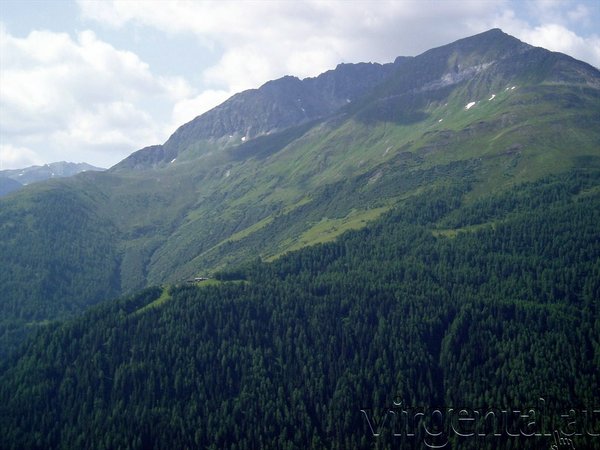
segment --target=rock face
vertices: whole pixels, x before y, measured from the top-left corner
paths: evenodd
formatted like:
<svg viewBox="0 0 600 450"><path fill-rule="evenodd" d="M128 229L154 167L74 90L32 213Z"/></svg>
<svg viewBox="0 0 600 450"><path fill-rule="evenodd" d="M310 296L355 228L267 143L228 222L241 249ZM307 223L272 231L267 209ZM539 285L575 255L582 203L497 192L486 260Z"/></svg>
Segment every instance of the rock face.
<svg viewBox="0 0 600 450"><path fill-rule="evenodd" d="M235 95L220 105L179 128L165 144L167 148L185 146L189 139L217 139L230 136L248 139L277 130L300 124L315 119L327 116L360 97L387 78L398 64L385 64L361 63L359 64L340 64L336 69L326 72L315 78L300 79L290 76L268 82L258 89L249 90Z"/></svg>
<svg viewBox="0 0 600 450"><path fill-rule="evenodd" d="M266 134L302 124L331 115L360 98L387 79L406 59L398 57L394 63L384 64L371 63L343 64L314 78L300 79L290 76L267 82L263 86L236 94L220 105L178 128L165 144L147 147L136 152L116 166L115 169L145 168L173 160L180 153L199 141L234 141L238 143Z"/></svg>

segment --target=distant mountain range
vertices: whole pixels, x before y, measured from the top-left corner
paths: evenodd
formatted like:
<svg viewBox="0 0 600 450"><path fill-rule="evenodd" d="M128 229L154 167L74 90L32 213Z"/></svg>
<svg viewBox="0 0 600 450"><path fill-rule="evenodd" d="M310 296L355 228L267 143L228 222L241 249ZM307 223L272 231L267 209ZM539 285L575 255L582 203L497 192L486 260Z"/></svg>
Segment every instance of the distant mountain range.
<svg viewBox="0 0 600 450"><path fill-rule="evenodd" d="M23 186L53 178L60 178L72 176L82 172L91 171L101 171L105 170L86 163L74 163L62 161L43 165L44 166L31 166L26 168L20 169L0 170L0 196L6 195L10 192L17 190Z"/></svg>

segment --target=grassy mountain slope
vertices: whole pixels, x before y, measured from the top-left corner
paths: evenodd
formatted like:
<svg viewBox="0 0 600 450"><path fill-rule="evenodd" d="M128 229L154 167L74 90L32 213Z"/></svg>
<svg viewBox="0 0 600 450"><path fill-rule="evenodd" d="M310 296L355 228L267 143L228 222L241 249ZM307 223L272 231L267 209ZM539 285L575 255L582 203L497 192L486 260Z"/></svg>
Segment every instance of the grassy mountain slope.
<svg viewBox="0 0 600 450"><path fill-rule="evenodd" d="M293 98L275 82L260 89L239 94L232 101L180 128L166 144L139 151L106 173L85 175L0 200L0 230L10 230L12 238L1 240L0 264L19 276L4 276L0 288L7 293L5 323L21 324L21 308L26 312L42 301L57 305L55 310L75 312L103 297L109 298L118 292L130 292L151 284L178 281L261 258L271 260L291 250L333 239L344 231L362 227L406 199L432 187L469 191L466 201L474 202L492 192L505 190L518 183L574 169L600 167L600 75L596 69L566 56L531 47L495 29L412 58L400 58L392 65L346 65L312 81L284 79L302 99L316 99L316 92L330 96L310 117L278 124L276 116L260 113L270 104L277 110L287 107ZM66 286L95 281L93 291L82 300L82 289L62 289L53 282L57 275L36 276L32 266L44 273L71 263L77 270L59 270ZM67 234L45 224L82 210L86 219L67 228ZM42 200L62 205L62 195L74 202L70 210L44 208ZM57 252L57 247L87 254L77 263L69 261L69 252ZM10 225L20 216L33 218L26 226ZM251 118L234 109L235 104L243 104ZM295 103L288 119L303 110ZM256 133L247 133L247 126L257 126ZM360 89L351 88L354 77ZM221 130L213 136L206 130ZM255 110L251 98L258 98Z"/></svg>
<svg viewBox="0 0 600 450"><path fill-rule="evenodd" d="M0 197L4 196L21 188L22 184L8 177L0 176Z"/></svg>
<svg viewBox="0 0 600 450"><path fill-rule="evenodd" d="M425 443L451 449L534 449L551 447L553 430L570 431L559 415L598 406L600 346L598 299L600 295L600 244L597 238L600 219L600 170L577 169L468 202L466 189L430 187L401 202L368 227L342 235L337 241L296 251L268 264L257 262L240 271L220 274L222 279L244 277L244 281L150 289L131 297L99 306L75 321L44 328L0 367L0 429L6 448L325 448L425 448ZM536 416L513 416L498 425L476 421L478 436L459 437L452 429L450 407L479 411L537 411ZM598 438L587 434L598 425L577 419L574 448L600 448ZM402 423L402 410L425 412L423 422ZM432 407L442 407L445 423L436 425Z"/></svg>

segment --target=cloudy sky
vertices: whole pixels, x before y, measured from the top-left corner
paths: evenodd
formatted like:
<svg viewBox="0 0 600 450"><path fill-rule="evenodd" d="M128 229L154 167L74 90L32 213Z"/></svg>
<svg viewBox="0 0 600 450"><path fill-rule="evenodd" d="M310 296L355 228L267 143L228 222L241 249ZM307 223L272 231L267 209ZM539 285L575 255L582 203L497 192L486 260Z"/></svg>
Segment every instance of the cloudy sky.
<svg viewBox="0 0 600 450"><path fill-rule="evenodd" d="M596 0L462 0L342 1L328 0L278 1L72 0L0 0L0 170L65 160L109 167L143 146L164 142L177 127L235 94L289 73L302 78L316 75L343 62L390 62L398 55L415 56L428 49L496 27L528 43L569 54L600 68L600 3Z"/></svg>

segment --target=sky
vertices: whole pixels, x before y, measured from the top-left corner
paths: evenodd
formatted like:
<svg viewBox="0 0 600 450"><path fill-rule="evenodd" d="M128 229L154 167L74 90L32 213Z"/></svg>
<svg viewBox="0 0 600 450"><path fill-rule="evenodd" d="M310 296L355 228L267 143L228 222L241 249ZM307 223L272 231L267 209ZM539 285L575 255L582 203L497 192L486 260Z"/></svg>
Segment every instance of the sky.
<svg viewBox="0 0 600 450"><path fill-rule="evenodd" d="M106 169L140 148L164 142L178 127L244 89L256 88L268 81L288 74L302 78L315 76L342 63L393 61L398 56L416 56L426 50L497 27L527 43L565 53L600 68L600 0L403 0L399 1L305 0L269 1L232 0L210 1L142 0L0 0L0 171L59 161L86 162Z"/></svg>

